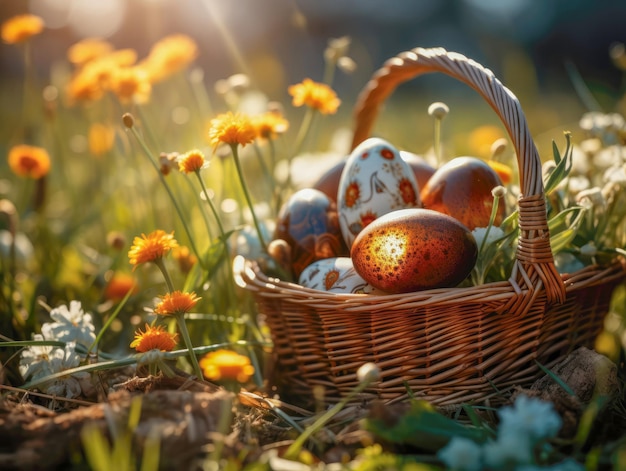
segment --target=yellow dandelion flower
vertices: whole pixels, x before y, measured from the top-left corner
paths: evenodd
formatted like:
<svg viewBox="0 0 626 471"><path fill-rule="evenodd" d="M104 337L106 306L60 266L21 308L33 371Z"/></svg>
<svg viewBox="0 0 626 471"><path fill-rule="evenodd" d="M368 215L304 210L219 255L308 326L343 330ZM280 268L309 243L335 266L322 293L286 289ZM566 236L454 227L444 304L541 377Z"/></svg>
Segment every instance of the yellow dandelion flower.
<svg viewBox="0 0 626 471"><path fill-rule="evenodd" d="M183 34L173 34L162 39L153 45L147 58L140 64L147 72L151 82L154 83L161 81L189 65L198 56L198 48L196 42L188 36Z"/></svg>
<svg viewBox="0 0 626 471"><path fill-rule="evenodd" d="M2 24L0 34L4 42L10 44L15 44L24 42L28 40L33 36L40 34L43 31L44 25L42 18L31 14L25 14L12 17Z"/></svg>
<svg viewBox="0 0 626 471"><path fill-rule="evenodd" d="M111 301L118 301L122 299L131 291L135 294L138 290L137 283L134 277L127 273L115 273L108 282L104 291L104 298Z"/></svg>
<svg viewBox="0 0 626 471"><path fill-rule="evenodd" d="M318 111L323 114L335 114L341 102L334 91L326 84L314 82L310 79L306 78L300 84L291 85L288 89L289 94L293 97L292 104L297 107L305 105Z"/></svg>
<svg viewBox="0 0 626 471"><path fill-rule="evenodd" d="M197 257L192 253L188 247L184 246L180 246L173 249L172 253L174 258L178 264L180 271L185 274L189 273L192 268L198 261Z"/></svg>
<svg viewBox="0 0 626 471"><path fill-rule="evenodd" d="M119 99L123 103L127 103L132 102L141 104L147 102L151 96L152 87L147 75L140 67L122 67L116 69L112 75L110 87L113 92Z"/></svg>
<svg viewBox="0 0 626 471"><path fill-rule="evenodd" d="M115 139L115 130L113 127L100 123L92 123L88 132L88 138L89 150L92 155L101 156L110 151L113 147Z"/></svg>
<svg viewBox="0 0 626 471"><path fill-rule="evenodd" d="M135 237L132 246L128 253L130 263L136 266L140 264L157 260L162 258L173 248L178 246L178 242L174 239L173 232L169 234L162 230L156 230L147 235L144 234L140 237Z"/></svg>
<svg viewBox="0 0 626 471"><path fill-rule="evenodd" d="M209 136L209 142L216 147L221 143L232 145L240 144L242 147L252 142L256 136L256 132L249 117L241 113L234 113L230 111L219 115L210 121Z"/></svg>
<svg viewBox="0 0 626 471"><path fill-rule="evenodd" d="M241 383L247 382L254 373L254 368L251 364L249 358L232 351L226 350L218 350L207 354L201 359L199 363L206 378L213 381L226 380L235 380Z"/></svg>
<svg viewBox="0 0 626 471"><path fill-rule="evenodd" d="M186 174L198 171L207 165L203 154L200 150L194 149L181 156L178 162L180 171Z"/></svg>
<svg viewBox="0 0 626 471"><path fill-rule="evenodd" d="M99 38L85 38L70 46L67 52L67 59L73 64L77 66L81 66L93 60L104 56L113 51L113 46L108 42Z"/></svg>
<svg viewBox="0 0 626 471"><path fill-rule="evenodd" d="M200 299L194 292L188 293L176 290L163 296L161 301L155 306L154 313L164 316L170 316L183 314L192 310Z"/></svg>
<svg viewBox="0 0 626 471"><path fill-rule="evenodd" d="M44 177L50 171L50 158L48 152L44 149L40 147L25 145L16 145L10 149L8 156L8 162L9 166L14 173L19 176L37 179Z"/></svg>
<svg viewBox="0 0 626 471"><path fill-rule="evenodd" d="M289 126L288 122L280 113L269 111L253 118L252 122L258 137L262 139L275 139L277 136L286 132Z"/></svg>
<svg viewBox="0 0 626 471"><path fill-rule="evenodd" d="M177 344L178 340L178 334L166 331L164 327L159 325L153 326L146 324L145 327L145 331L138 329L135 333L134 339L130 345L131 348L135 348L137 352L143 353L155 349L162 351L172 351Z"/></svg>

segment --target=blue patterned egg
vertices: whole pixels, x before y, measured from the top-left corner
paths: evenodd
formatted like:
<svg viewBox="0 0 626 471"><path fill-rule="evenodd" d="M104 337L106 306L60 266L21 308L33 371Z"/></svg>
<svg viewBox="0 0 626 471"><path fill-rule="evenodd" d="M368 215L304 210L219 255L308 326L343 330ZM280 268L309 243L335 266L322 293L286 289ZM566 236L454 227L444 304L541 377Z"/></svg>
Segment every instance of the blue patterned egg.
<svg viewBox="0 0 626 471"><path fill-rule="evenodd" d="M369 138L357 146L349 156L342 173L338 188L337 203L341 232L348 248L351 247L354 240L364 227L379 217L394 210L421 207L419 187L412 169L402 157L397 149L388 142L379 138Z"/></svg>

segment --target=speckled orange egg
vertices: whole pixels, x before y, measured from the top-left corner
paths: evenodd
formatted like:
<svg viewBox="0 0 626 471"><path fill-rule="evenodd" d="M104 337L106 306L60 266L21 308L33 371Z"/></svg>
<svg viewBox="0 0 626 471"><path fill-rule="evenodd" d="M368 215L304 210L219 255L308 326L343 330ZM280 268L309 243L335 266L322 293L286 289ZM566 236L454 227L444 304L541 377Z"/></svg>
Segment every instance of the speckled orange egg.
<svg viewBox="0 0 626 471"><path fill-rule="evenodd" d="M351 249L351 256L355 270L366 281L376 288L391 293L403 293L435 288L456 286L468 276L475 264L477 257L477 244L470 231L462 224L450 216L435 211L419 208L412 208L393 211L380 217L363 229L357 236Z"/></svg>
<svg viewBox="0 0 626 471"><path fill-rule="evenodd" d="M477 227L487 227L490 218L493 202L492 188L503 184L497 173L485 162L479 158L465 156L454 158L437 169L420 192L423 207L447 214L458 220L471 230ZM495 222L497 227L505 217L506 209L504 202L500 201Z"/></svg>

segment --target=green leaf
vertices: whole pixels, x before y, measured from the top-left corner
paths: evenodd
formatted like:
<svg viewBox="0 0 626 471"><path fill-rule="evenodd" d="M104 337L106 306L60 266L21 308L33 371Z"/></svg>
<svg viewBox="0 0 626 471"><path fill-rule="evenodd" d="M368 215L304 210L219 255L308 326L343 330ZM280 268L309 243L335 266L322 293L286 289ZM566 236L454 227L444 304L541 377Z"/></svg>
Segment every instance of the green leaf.
<svg viewBox="0 0 626 471"><path fill-rule="evenodd" d="M566 143L566 149L562 158L555 143L553 141L553 151L556 167L548 176L544 184L544 190L545 194L551 193L571 171L573 159L572 160L573 148L570 142L571 134L568 132L565 133Z"/></svg>
<svg viewBox="0 0 626 471"><path fill-rule="evenodd" d="M535 359L535 362L542 371L547 375L567 393L571 396L576 396L575 392L571 389L569 385L566 383L557 375L549 369L537 361Z"/></svg>
<svg viewBox="0 0 626 471"><path fill-rule="evenodd" d="M365 422L365 428L380 438L392 443L409 445L433 452L443 447L454 437L463 437L480 442L486 438L483 430L466 427L444 416L435 410L431 404L422 400L412 401L410 411L405 414L391 427L384 420L376 418L368 418Z"/></svg>
<svg viewBox="0 0 626 471"><path fill-rule="evenodd" d="M562 211L548 221L548 226L550 233L550 243L553 255L558 253L570 244L575 237L584 219L585 208L581 207L571 207ZM574 219L569 218L573 213Z"/></svg>

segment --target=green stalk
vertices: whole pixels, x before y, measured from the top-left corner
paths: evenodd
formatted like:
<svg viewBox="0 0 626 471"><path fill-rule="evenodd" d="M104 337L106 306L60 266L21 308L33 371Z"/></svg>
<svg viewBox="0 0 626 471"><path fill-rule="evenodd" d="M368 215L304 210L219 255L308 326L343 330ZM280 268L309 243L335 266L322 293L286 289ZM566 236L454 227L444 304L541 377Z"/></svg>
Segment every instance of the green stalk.
<svg viewBox="0 0 626 471"><path fill-rule="evenodd" d="M189 227L180 207L164 177L155 161L153 160L152 155L145 142L134 126L129 126L130 129L137 140L148 159L156 171L172 202L179 217L189 240L190 245L199 262L203 268L205 268L204 261L200 255L195 243Z"/></svg>
<svg viewBox="0 0 626 471"><path fill-rule="evenodd" d="M313 434L319 430L347 405L350 400L360 393L369 385L369 381L362 381L361 383L338 403L329 409L301 434L296 439L287 450L284 457L287 459L295 460L304 444Z"/></svg>
<svg viewBox="0 0 626 471"><path fill-rule="evenodd" d="M255 212L251 198L244 177L238 153L238 144L230 144L231 149L240 183L247 203L250 210L260 243L262 248L265 253L268 253L267 246L262 233L261 227Z"/></svg>
<svg viewBox="0 0 626 471"><path fill-rule="evenodd" d="M159 269L163 275L168 289L168 292L172 293L174 290L173 282L172 281L168 271L164 263L162 258L158 258L153 261L153 262Z"/></svg>
<svg viewBox="0 0 626 471"><path fill-rule="evenodd" d="M180 313L175 315L177 323L185 344L189 352L189 357L195 374L199 380L203 380L203 375L201 370L196 356L194 352L193 347L191 340L184 318L184 313Z"/></svg>

